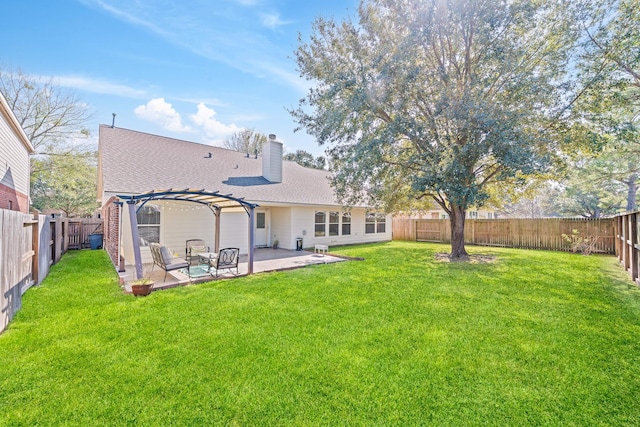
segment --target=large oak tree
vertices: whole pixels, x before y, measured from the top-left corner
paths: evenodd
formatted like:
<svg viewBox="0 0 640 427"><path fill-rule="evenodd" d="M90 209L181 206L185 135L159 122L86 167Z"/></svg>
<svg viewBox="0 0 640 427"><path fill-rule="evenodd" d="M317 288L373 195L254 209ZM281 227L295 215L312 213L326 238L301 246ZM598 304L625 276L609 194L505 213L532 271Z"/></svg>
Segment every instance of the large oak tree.
<svg viewBox="0 0 640 427"><path fill-rule="evenodd" d="M496 181L511 180L547 169L551 163L551 155L557 151L554 121L560 117L571 96L563 82L569 52L576 39L574 11L570 2L438 0L362 0L358 13L358 21L348 20L341 22L318 18L309 41L300 40L295 54L300 73L316 85L292 112L300 127L316 137L320 144L327 144L334 171L333 185L344 203L383 201L387 205L400 195L416 198L432 197L449 215L452 226L452 258L466 258L464 239L465 210L472 205L481 206L489 196L488 187Z"/></svg>

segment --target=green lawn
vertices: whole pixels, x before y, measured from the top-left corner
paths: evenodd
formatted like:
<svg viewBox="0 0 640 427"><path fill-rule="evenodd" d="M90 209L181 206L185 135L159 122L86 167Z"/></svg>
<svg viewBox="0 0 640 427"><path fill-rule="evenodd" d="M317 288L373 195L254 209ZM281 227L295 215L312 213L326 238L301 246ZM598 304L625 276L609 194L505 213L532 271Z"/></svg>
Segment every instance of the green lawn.
<svg viewBox="0 0 640 427"><path fill-rule="evenodd" d="M468 248L471 253L496 255L494 263L470 264L436 262L433 254L449 249L442 245L397 242L335 249L343 254L366 259L153 292L148 298L123 295L104 251L68 252L42 285L26 292L22 309L0 340L0 425L365 425L479 425L640 426L640 293L612 257L477 247Z"/></svg>

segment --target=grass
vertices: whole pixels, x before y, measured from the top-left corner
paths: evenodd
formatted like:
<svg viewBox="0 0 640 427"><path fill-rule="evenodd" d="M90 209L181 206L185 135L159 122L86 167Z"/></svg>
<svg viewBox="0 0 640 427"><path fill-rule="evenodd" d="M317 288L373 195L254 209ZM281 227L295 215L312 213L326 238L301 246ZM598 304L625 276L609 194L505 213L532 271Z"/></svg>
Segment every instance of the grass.
<svg viewBox="0 0 640 427"><path fill-rule="evenodd" d="M122 294L110 263L102 251L68 252L42 285L25 293L23 308L0 339L0 425L455 425L502 426L506 425L633 426L640 424L640 293L612 257L477 247L467 248L474 253L496 255L495 263L469 264L435 262L434 253L448 250L442 245L395 242L331 250L366 259L178 288L136 298Z"/></svg>

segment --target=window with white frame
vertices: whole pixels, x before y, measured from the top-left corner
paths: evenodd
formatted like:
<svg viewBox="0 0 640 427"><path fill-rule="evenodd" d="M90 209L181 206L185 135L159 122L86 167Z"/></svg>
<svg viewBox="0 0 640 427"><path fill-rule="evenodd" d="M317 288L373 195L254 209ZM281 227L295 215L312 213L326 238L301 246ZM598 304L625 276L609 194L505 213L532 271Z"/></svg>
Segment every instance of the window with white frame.
<svg viewBox="0 0 640 427"><path fill-rule="evenodd" d="M376 216L376 233L385 233L386 231L386 215L383 213L377 213Z"/></svg>
<svg viewBox="0 0 640 427"><path fill-rule="evenodd" d="M376 229L375 224L375 222L376 218L375 213L367 213L365 219L365 233L368 234L374 234Z"/></svg>
<svg viewBox="0 0 640 427"><path fill-rule="evenodd" d="M315 237L322 237L326 235L326 212L316 211L315 214Z"/></svg>
<svg viewBox="0 0 640 427"><path fill-rule="evenodd" d="M468 214L468 218L475 219L479 218L478 217L478 212L476 211L469 211Z"/></svg>
<svg viewBox="0 0 640 427"><path fill-rule="evenodd" d="M160 227L160 208L158 205L150 204L145 204L137 213L138 231L141 246L148 246L152 243L159 243Z"/></svg>
<svg viewBox="0 0 640 427"><path fill-rule="evenodd" d="M347 212L343 212L342 215L342 235L350 235L351 233L351 213Z"/></svg>
<svg viewBox="0 0 640 427"><path fill-rule="evenodd" d="M365 234L386 233L386 215L383 213L368 212L365 217Z"/></svg>
<svg viewBox="0 0 640 427"><path fill-rule="evenodd" d="M339 234L339 225L340 217L339 212L329 212L329 236L338 236Z"/></svg>

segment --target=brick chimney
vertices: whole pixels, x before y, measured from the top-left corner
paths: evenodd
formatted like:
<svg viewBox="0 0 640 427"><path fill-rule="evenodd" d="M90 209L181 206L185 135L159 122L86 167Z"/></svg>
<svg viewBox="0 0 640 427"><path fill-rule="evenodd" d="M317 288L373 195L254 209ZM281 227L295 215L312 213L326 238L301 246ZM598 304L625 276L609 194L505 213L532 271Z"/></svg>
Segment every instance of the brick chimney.
<svg viewBox="0 0 640 427"><path fill-rule="evenodd" d="M262 154L262 174L269 182L276 183L282 182L283 152L283 146L281 142L277 141L275 134L269 134L267 142L263 143Z"/></svg>

